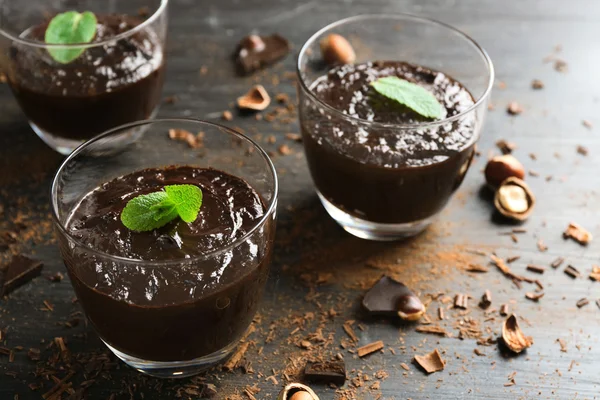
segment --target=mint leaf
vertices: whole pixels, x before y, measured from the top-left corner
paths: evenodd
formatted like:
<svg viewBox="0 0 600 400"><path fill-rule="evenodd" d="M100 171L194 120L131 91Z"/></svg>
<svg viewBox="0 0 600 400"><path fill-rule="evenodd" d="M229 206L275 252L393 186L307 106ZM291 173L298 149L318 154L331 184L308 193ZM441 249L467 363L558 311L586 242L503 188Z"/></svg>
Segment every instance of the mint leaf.
<svg viewBox="0 0 600 400"><path fill-rule="evenodd" d="M399 78L394 76L390 76L378 79L370 84L378 93L388 98L396 101L411 109L424 117L435 119L441 117L443 113L443 109L441 105L433 94L424 88L418 85Z"/></svg>
<svg viewBox="0 0 600 400"><path fill-rule="evenodd" d="M196 221L202 202L202 193L201 189L194 185L171 185L165 187L165 191L160 191L144 195L137 196L129 201L122 211L121 216L121 220L124 226L133 231L150 231L162 227L179 216L185 222L190 223Z"/></svg>
<svg viewBox="0 0 600 400"><path fill-rule="evenodd" d="M65 45L87 43L91 42L96 33L97 25L97 20L94 14L88 11L81 13L74 11L70 11L56 15L50 22L45 33L45 42L48 44L61 44ZM48 51L54 60L60 63L65 64L72 62L76 59L84 52L85 48L71 48L57 49L49 48Z"/></svg>
<svg viewBox="0 0 600 400"><path fill-rule="evenodd" d="M178 214L183 221L190 223L196 220L202 203L202 191L196 185L173 185L165 187L165 190L168 195L170 200L174 202Z"/></svg>

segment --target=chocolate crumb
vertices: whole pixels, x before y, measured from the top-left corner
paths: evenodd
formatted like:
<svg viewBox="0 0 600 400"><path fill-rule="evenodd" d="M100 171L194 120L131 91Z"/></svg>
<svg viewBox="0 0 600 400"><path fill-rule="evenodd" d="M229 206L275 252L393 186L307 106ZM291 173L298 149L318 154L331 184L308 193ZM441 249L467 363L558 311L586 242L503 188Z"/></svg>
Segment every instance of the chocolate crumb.
<svg viewBox="0 0 600 400"><path fill-rule="evenodd" d="M590 279L596 281L600 281L600 266L594 265L593 267L592 265L592 270L589 276Z"/></svg>
<svg viewBox="0 0 600 400"><path fill-rule="evenodd" d="M591 233L579 225L575 223L571 222L563 233L563 238L567 239L570 238L582 245L587 245L593 238Z"/></svg>
<svg viewBox="0 0 600 400"><path fill-rule="evenodd" d="M556 59L554 65L554 69L559 72L562 73L566 73L568 70L568 66L567 62L561 59Z"/></svg>
<svg viewBox="0 0 600 400"><path fill-rule="evenodd" d="M499 313L502 316L507 316L509 313L509 305L507 304L502 304L500 308Z"/></svg>
<svg viewBox="0 0 600 400"><path fill-rule="evenodd" d="M289 146L285 144L284 144L280 146L279 146L278 150L280 154L284 156L292 154L293 152Z"/></svg>
<svg viewBox="0 0 600 400"><path fill-rule="evenodd" d="M517 146L514 142L510 142L502 139L496 142L496 145L503 154L511 154L517 147Z"/></svg>
<svg viewBox="0 0 600 400"><path fill-rule="evenodd" d="M544 82L538 79L534 79L531 84L531 87L536 90L539 90L544 88Z"/></svg>
<svg viewBox="0 0 600 400"><path fill-rule="evenodd" d="M466 271L471 272L485 273L489 271L490 270L486 267L482 265L476 264L470 264L466 267Z"/></svg>
<svg viewBox="0 0 600 400"><path fill-rule="evenodd" d="M577 307L580 308L581 308L589 304L589 300L587 298L583 298L579 300L578 300L576 304Z"/></svg>
<svg viewBox="0 0 600 400"><path fill-rule="evenodd" d="M479 306L483 309L487 309L491 306L492 302L492 296L490 290L486 290L483 295L479 304Z"/></svg>
<svg viewBox="0 0 600 400"><path fill-rule="evenodd" d="M587 128L590 129L594 128L593 127L593 123L592 125L591 121L587 120L583 119L585 120L582 120L582 125Z"/></svg>
<svg viewBox="0 0 600 400"><path fill-rule="evenodd" d="M564 272L572 278L574 279L579 278L581 274L580 273L576 268L571 265L569 265L565 268Z"/></svg>
<svg viewBox="0 0 600 400"><path fill-rule="evenodd" d="M529 264L526 268L527 270L535 273L542 274L545 272L545 267L536 265Z"/></svg>
<svg viewBox="0 0 600 400"><path fill-rule="evenodd" d="M577 149L577 153L584 156L587 156L589 152L587 148L583 146L579 145L578 145L576 149Z"/></svg>
<svg viewBox="0 0 600 400"><path fill-rule="evenodd" d="M527 292L525 295L526 298L533 301L537 301L536 302L544 296L544 292Z"/></svg>
<svg viewBox="0 0 600 400"><path fill-rule="evenodd" d="M560 347L560 351L566 353L567 351L567 346L566 342L562 338L558 338L557 341L559 343Z"/></svg>
<svg viewBox="0 0 600 400"><path fill-rule="evenodd" d="M551 263L551 267L556 268L557 268L564 262L564 258L562 257L558 257Z"/></svg>
<svg viewBox="0 0 600 400"><path fill-rule="evenodd" d="M423 333L429 333L444 336L449 337L450 335L445 329L439 326L426 325L422 325L416 328L416 332Z"/></svg>
<svg viewBox="0 0 600 400"><path fill-rule="evenodd" d="M539 251L542 252L544 252L548 250L548 247L541 238L537 242L537 246Z"/></svg>
<svg viewBox="0 0 600 400"><path fill-rule="evenodd" d="M231 112L227 110L222 112L222 119L226 121L230 121L233 120L233 116Z"/></svg>
<svg viewBox="0 0 600 400"><path fill-rule="evenodd" d="M520 104L514 101L513 101L509 103L507 107L507 112L511 115L518 115L522 113L523 111L523 109Z"/></svg>
<svg viewBox="0 0 600 400"><path fill-rule="evenodd" d="M443 370L445 367L445 362L442 358L441 355L437 349L434 349L432 352L425 355L424 356L416 355L414 357L415 362L429 374L435 372Z"/></svg>

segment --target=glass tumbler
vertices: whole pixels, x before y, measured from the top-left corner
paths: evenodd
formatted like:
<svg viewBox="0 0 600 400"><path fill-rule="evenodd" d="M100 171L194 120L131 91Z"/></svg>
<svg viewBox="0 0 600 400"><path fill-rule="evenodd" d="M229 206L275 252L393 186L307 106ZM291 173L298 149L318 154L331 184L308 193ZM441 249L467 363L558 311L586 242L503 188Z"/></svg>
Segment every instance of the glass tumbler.
<svg viewBox="0 0 600 400"><path fill-rule="evenodd" d="M274 240L278 183L275 169L267 154L252 140L233 130L212 123L189 119L165 119L131 123L111 130L88 141L69 155L57 172L51 188L52 213L62 256L80 304L99 336L112 352L129 365L144 373L159 377L181 377L193 375L220 362L229 356L251 323L262 295L267 278ZM114 255L102 250L98 244L111 238L90 236L84 240L74 234L70 219L83 198L102 184L122 176L149 168L161 168L169 166L189 166L216 169L243 180L252 187L262 201L264 211L243 234L207 247L199 256L183 256L173 259L139 259ZM202 146L191 146L184 141L173 140L169 132L202 132ZM125 144L116 138L124 134L139 136L139 140Z"/></svg>
<svg viewBox="0 0 600 400"><path fill-rule="evenodd" d="M486 114L488 100L494 79L493 65L487 54L473 39L456 29L440 22L415 16L399 14L395 15L362 15L334 22L314 34L304 45L300 51L297 64L300 127L302 132L307 161L319 198L327 211L345 230L358 237L374 240L394 240L417 234L427 227L446 204L461 183L470 165ZM322 59L320 42L332 33L341 35L349 41L356 54L356 63L379 62L405 62L443 73L461 83L473 96L473 105L441 120L425 121L407 124L377 122L349 115L325 102L315 92L315 87L331 68ZM427 162L412 158L410 163L404 161L407 154L411 154L411 141L424 135L436 140L425 144L430 150ZM463 146L436 155L438 143L461 134Z"/></svg>
<svg viewBox="0 0 600 400"><path fill-rule="evenodd" d="M0 67L5 74L14 95L35 133L54 150L66 155L83 142L109 129L131 122L151 118L156 114L160 101L165 72L165 44L167 32L167 0L137 0L115 1L79 0L3 0L0 9ZM51 18L67 11L92 11L98 20L95 38L90 43L63 45L45 43L45 32ZM81 53L78 57L67 63L52 58L57 51Z"/></svg>

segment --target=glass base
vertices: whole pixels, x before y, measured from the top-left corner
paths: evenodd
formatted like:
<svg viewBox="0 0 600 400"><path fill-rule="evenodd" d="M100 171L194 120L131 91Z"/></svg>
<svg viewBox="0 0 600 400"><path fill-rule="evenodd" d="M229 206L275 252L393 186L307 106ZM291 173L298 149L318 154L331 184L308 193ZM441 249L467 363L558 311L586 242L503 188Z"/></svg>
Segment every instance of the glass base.
<svg viewBox="0 0 600 400"><path fill-rule="evenodd" d="M79 139L70 139L55 135L42 129L30 120L29 124L38 137L39 137L51 148L61 154L68 155L87 140ZM95 146L101 150L108 151L112 149L118 148L138 140L146 129L145 125L140 127L133 128L119 135L112 136L106 139L106 143L99 142L99 145ZM153 119L159 111L157 107L147 119Z"/></svg>
<svg viewBox="0 0 600 400"><path fill-rule="evenodd" d="M182 378L192 376L207 370L228 358L240 342L236 341L221 350L205 356L190 360L182 361L171 361L169 362L144 360L133 356L128 355L114 348L107 343L103 341L108 348L119 358L125 363L142 373L155 377L162 378Z"/></svg>
<svg viewBox="0 0 600 400"><path fill-rule="evenodd" d="M358 218L347 213L336 206L326 199L318 190L317 193L324 207L330 216L349 233L357 237L364 239L378 241L394 241L414 236L418 234L428 227L432 222L434 217L407 223L401 223L389 224L373 222Z"/></svg>

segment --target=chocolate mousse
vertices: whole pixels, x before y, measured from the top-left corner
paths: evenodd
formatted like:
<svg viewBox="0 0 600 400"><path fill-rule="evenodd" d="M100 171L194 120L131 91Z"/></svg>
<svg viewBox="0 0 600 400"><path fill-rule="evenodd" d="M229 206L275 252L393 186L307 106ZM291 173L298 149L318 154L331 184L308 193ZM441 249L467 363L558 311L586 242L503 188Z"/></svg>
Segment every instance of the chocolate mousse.
<svg viewBox="0 0 600 400"><path fill-rule="evenodd" d="M225 348L239 339L252 321L267 278L274 232L271 220L246 237L266 213L263 201L254 189L242 179L218 170L184 166L156 169L145 169L109 181L87 194L75 208L66 225L71 236L98 252L121 258L115 261L63 243L61 248L75 291L88 317L103 340L112 347L130 356L153 361L183 361L209 355ZM192 184L202 188L203 200L198 217L192 224L176 219L161 228L145 232L135 232L126 228L119 217L127 202L136 196L161 190L165 185Z"/></svg>
<svg viewBox="0 0 600 400"><path fill-rule="evenodd" d="M308 163L315 184L321 195L331 203L352 216L373 222L390 224L414 222L426 219L440 211L463 180L474 153L476 119L474 115L468 115L436 125L434 120L423 117L397 102L377 94L369 84L380 78L394 76L419 85L432 92L443 107L442 119L451 118L474 105L473 97L465 87L444 73L404 62L384 61L335 67L312 83L310 90L317 99L340 112L323 111L323 106L307 105L301 114L301 125Z"/></svg>
<svg viewBox="0 0 600 400"><path fill-rule="evenodd" d="M80 57L68 64L60 64L54 61L47 50L24 45L14 42L10 50L10 59L7 64L8 80L17 100L28 118L40 129L53 135L74 140L84 140L122 124L151 117L158 105L165 73L163 47L156 33L150 28L145 28L122 39L86 49ZM120 15L98 15L97 32L93 42L100 42L133 29L143 21L139 18ZM22 38L43 42L48 22L30 28L22 34Z"/></svg>

